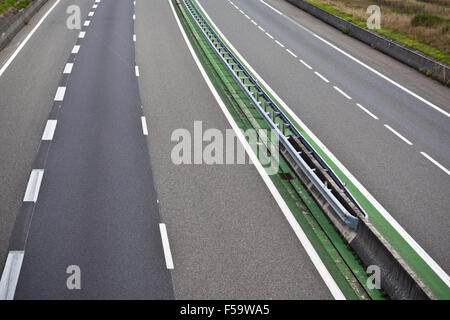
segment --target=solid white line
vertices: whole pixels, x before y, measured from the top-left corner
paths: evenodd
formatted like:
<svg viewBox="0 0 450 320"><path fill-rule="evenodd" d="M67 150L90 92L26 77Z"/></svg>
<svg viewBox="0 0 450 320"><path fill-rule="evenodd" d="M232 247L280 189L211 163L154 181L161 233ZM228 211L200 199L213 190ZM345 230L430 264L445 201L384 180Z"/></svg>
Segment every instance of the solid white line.
<svg viewBox="0 0 450 320"><path fill-rule="evenodd" d="M266 35L273 40L274 38L272 35L266 32L265 33Z"/></svg>
<svg viewBox="0 0 450 320"><path fill-rule="evenodd" d="M9 251L0 282L0 300L13 300L15 293L22 264L24 255L24 251Z"/></svg>
<svg viewBox="0 0 450 320"><path fill-rule="evenodd" d="M317 76L327 83L329 83L329 80L319 73L318 72L314 72Z"/></svg>
<svg viewBox="0 0 450 320"><path fill-rule="evenodd" d="M448 117L450 117L450 113L449 113L430 102L424 98L415 93L403 86L388 77L361 61L339 48L329 42L316 34L312 34L317 38L330 46L359 64L387 81L392 84L419 100L436 110Z"/></svg>
<svg viewBox="0 0 450 320"><path fill-rule="evenodd" d="M33 202L35 203L37 201L41 184L44 173L44 169L33 169L30 175L26 190L23 201L26 202Z"/></svg>
<svg viewBox="0 0 450 320"><path fill-rule="evenodd" d="M84 38L85 37L85 33L86 32L82 31L80 32L78 37L80 38Z"/></svg>
<svg viewBox="0 0 450 320"><path fill-rule="evenodd" d="M75 45L73 48L72 52L73 54L77 54L79 52L80 46L81 45Z"/></svg>
<svg viewBox="0 0 450 320"><path fill-rule="evenodd" d="M274 11L280 15L283 15L283 13L276 9L272 6L268 4L262 0L259 1L264 4Z"/></svg>
<svg viewBox="0 0 450 320"><path fill-rule="evenodd" d="M435 160L430 156L424 152L420 152L420 153L434 164L442 170L448 175L450 176L450 170L449 170L442 165L438 162Z"/></svg>
<svg viewBox="0 0 450 320"><path fill-rule="evenodd" d="M135 66L135 73L138 78L139 76L139 67L137 66Z"/></svg>
<svg viewBox="0 0 450 320"><path fill-rule="evenodd" d="M430 267L445 283L446 285L450 287L450 277L406 231L390 214L373 196L350 172L336 157L308 127L264 80L235 48L217 26L204 9L200 2L197 2L200 8L222 39L228 44L231 49L243 63L247 66L250 71L257 79L281 105L294 120L315 142L318 146L327 156L353 184L386 220L405 240ZM312 33L311 31L307 30L308 32Z"/></svg>
<svg viewBox="0 0 450 320"><path fill-rule="evenodd" d="M259 29L263 32L265 32L265 30L260 26L258 26L258 30Z"/></svg>
<svg viewBox="0 0 450 320"><path fill-rule="evenodd" d="M338 87L337 86L333 86L334 89L340 93L345 97L350 100L352 99L351 96L350 96L347 94L342 90Z"/></svg>
<svg viewBox="0 0 450 320"><path fill-rule="evenodd" d="M277 40L275 40L276 43L283 48L285 47L282 43Z"/></svg>
<svg viewBox="0 0 450 320"><path fill-rule="evenodd" d="M146 118L145 116L141 116L141 120L142 126L143 134L147 136L148 134L148 130L147 125Z"/></svg>
<svg viewBox="0 0 450 320"><path fill-rule="evenodd" d="M18 47L1 68L0 71L0 77L2 76L5 71L15 58L18 54L23 48L32 36L47 17L60 1L61 0L57 0L53 5L44 15L41 19L25 38L20 44Z"/></svg>
<svg viewBox="0 0 450 320"><path fill-rule="evenodd" d="M344 300L346 298L328 271L318 255L314 248L298 223L277 189L259 161L257 157L230 113L208 77L204 69L194 51L180 22L173 6L172 1L168 0L177 23L180 30L191 54L206 83L236 134L240 142L241 142L255 167L265 183L281 210L299 240L333 296L336 299ZM212 20L208 18L210 22ZM201 9L205 12L203 8Z"/></svg>
<svg viewBox="0 0 450 320"><path fill-rule="evenodd" d="M171 252L168 238L166 226L163 222L159 224L162 241L164 253L166 264L167 269L174 269L174 266Z"/></svg>
<svg viewBox="0 0 450 320"><path fill-rule="evenodd" d="M54 101L63 101L65 95L66 87L58 87L57 91L55 95Z"/></svg>
<svg viewBox="0 0 450 320"><path fill-rule="evenodd" d="M297 55L292 52L291 50L287 49L285 50L295 58L297 58Z"/></svg>
<svg viewBox="0 0 450 320"><path fill-rule="evenodd" d="M358 102L356 105L361 109L371 116L373 118L377 120L379 120L379 118L372 113L367 109L360 104Z"/></svg>
<svg viewBox="0 0 450 320"><path fill-rule="evenodd" d="M87 19L84 23L84 27L85 25L86 27L90 25L90 21L88 20Z"/></svg>
<svg viewBox="0 0 450 320"><path fill-rule="evenodd" d="M55 129L57 124L57 120L47 120L46 126L43 133L42 140L46 141L50 141L53 140Z"/></svg>
<svg viewBox="0 0 450 320"><path fill-rule="evenodd" d="M63 73L66 74L70 74L72 70L73 67L73 63L67 63L65 66Z"/></svg>
<svg viewBox="0 0 450 320"><path fill-rule="evenodd" d="M398 137L402 140L409 145L413 145L413 143L411 142L395 130L393 128L386 124L384 124L384 126Z"/></svg>
<svg viewBox="0 0 450 320"><path fill-rule="evenodd" d="M308 64L304 61L300 59L299 61L309 69L312 70L313 68Z"/></svg>

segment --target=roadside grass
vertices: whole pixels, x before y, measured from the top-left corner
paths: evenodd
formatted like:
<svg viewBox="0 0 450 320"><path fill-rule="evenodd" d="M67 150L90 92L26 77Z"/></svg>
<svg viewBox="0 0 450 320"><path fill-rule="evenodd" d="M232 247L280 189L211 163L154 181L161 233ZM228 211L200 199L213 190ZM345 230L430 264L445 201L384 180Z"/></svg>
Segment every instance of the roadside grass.
<svg viewBox="0 0 450 320"><path fill-rule="evenodd" d="M363 28L367 28L366 22L369 15L366 10L369 5L376 4L380 6L381 10L381 29L374 29L374 31L421 52L449 65L450 63L450 0L355 0L351 1L347 0L305 0L308 2L324 10Z"/></svg>
<svg viewBox="0 0 450 320"><path fill-rule="evenodd" d="M4 13L5 12L11 8L15 8L16 10L14 11L17 11L26 7L32 0L19 0L21 1L15 0L0 0L0 14Z"/></svg>

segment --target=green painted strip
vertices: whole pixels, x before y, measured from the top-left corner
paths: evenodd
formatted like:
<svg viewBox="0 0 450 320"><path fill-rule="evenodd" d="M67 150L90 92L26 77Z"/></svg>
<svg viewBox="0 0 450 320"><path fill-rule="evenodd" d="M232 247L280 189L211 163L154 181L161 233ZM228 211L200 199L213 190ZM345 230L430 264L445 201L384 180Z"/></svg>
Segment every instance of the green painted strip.
<svg viewBox="0 0 450 320"><path fill-rule="evenodd" d="M406 241L392 226L384 217L361 192L316 143L271 94L263 84L258 81L258 83L261 87L271 98L284 113L327 164L341 180L346 182L347 188L352 195L358 202L362 208L366 211L372 224L400 255L416 274L438 299L450 300L450 289L443 281ZM209 20L203 13L201 9L197 4L195 0L192 0L194 4L205 19L218 34ZM247 67L247 71L251 74L254 79L259 79L250 71ZM238 58L234 51L233 52L242 65L246 66L246 64ZM226 45L228 42L221 38Z"/></svg>

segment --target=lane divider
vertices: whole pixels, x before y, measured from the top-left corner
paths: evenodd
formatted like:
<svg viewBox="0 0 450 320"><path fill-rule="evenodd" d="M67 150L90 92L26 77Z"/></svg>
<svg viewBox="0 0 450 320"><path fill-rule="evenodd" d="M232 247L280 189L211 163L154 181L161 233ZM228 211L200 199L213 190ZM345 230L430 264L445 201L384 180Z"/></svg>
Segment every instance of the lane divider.
<svg viewBox="0 0 450 320"><path fill-rule="evenodd" d="M285 102L264 80L254 69L232 44L228 40L204 9L200 2L196 1L198 5L219 35L224 40L228 43L230 47L242 62L248 67L251 72L258 80L281 105L293 119L317 145L329 159L333 163L338 167L341 172L354 186L361 194L399 235L403 238L406 242L420 257L446 285L450 288L450 277L439 265L410 235L375 198L353 175L344 165L322 142L296 114ZM297 25L313 35L315 34L298 23ZM368 66L373 72L378 72ZM335 50L340 50L337 46ZM348 54L346 53L342 51L343 54Z"/></svg>
<svg viewBox="0 0 450 320"><path fill-rule="evenodd" d="M342 300L346 299L341 290L334 280L317 253L309 240L295 218L276 187L259 161L258 158L249 144L228 110L205 71L194 50L182 26L171 0L168 0L178 26L185 42L198 68L208 87L212 93L218 104L247 153L252 162L265 183L300 242L303 247L328 288L335 299ZM212 20L208 17L209 21Z"/></svg>
<svg viewBox="0 0 450 320"><path fill-rule="evenodd" d="M333 86L333 88L349 100L353 99L352 98L342 90L338 87L337 86Z"/></svg>
<svg viewBox="0 0 450 320"><path fill-rule="evenodd" d="M450 114L439 108L418 95L398 84L394 81L383 75L342 50L338 48L324 39L310 31L302 26L303 30L304 29L319 39L350 58L375 73L389 82L395 85L404 91L410 94L440 112L447 116L450 116ZM366 108L357 102L356 104L357 107L369 115L375 120L379 120L379 118ZM284 45L277 40L275 40L273 36L268 33L252 19L251 21L262 31L279 45L284 48ZM352 100L351 96L346 93L342 90L336 86L333 86L334 89L340 93L349 100ZM310 70L314 70L311 66L301 59L299 61ZM327 83L330 83L330 81L317 72L314 73ZM294 52L289 49L285 50L295 58L297 58L297 56ZM440 164L436 166L447 173L446 168ZM402 140L412 145L412 144L409 140L402 136ZM259 1L270 7L274 10L278 11L263 1L261 0ZM233 2L229 0L227 1L237 8L238 8ZM247 16L248 16L243 10L242 12ZM436 162L429 160L434 164Z"/></svg>

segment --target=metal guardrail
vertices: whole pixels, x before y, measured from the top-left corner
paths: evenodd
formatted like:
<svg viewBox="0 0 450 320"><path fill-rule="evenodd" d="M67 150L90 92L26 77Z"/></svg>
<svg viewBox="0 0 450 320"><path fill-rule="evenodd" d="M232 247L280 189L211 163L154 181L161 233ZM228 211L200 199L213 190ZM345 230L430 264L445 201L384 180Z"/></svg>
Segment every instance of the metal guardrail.
<svg viewBox="0 0 450 320"><path fill-rule="evenodd" d="M301 134L265 91L259 86L257 82L223 42L198 10L191 0L182 0L187 10L216 54L233 76L236 81L271 128L277 135L282 145L288 152L298 166L337 214L344 223L353 230L357 229L359 219L350 213L327 186L327 181L322 181L318 175L314 166L310 167L307 162L311 163L303 152L297 150L291 142L293 134L306 148L308 153L312 156L329 175L340 189L361 212L367 217L367 215L348 191L345 186L320 156ZM287 129L289 129L291 135L286 135Z"/></svg>

